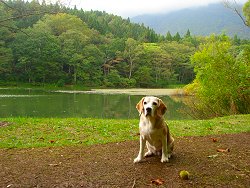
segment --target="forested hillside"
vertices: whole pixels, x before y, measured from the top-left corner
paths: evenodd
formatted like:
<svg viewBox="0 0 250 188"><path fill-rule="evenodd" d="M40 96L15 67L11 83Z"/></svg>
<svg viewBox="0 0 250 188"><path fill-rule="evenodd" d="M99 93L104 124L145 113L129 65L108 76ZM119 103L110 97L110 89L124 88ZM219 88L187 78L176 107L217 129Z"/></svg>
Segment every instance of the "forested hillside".
<svg viewBox="0 0 250 188"><path fill-rule="evenodd" d="M232 10L224 6L221 2L220 4L212 4L207 6L194 8L185 9L177 11L164 14L142 15L131 18L131 21L135 23L143 23L148 26L154 29L157 33L165 35L169 30L172 35L178 32L181 34L185 34L188 29L190 30L193 35L200 35L205 36L209 35L213 33L220 34L224 32L228 35L232 37L237 34L241 38L250 38L250 29L244 25L242 21L238 15Z"/></svg>
<svg viewBox="0 0 250 188"><path fill-rule="evenodd" d="M183 37L178 33L172 36L169 32L166 36L157 34L151 29L143 25L131 23L129 19L122 19L121 17L97 11L83 11L76 8L70 9L58 4L50 5L43 3L39 5L38 1L27 2L20 0L0 1L0 84L12 83L53 84L60 86L67 84L96 87L166 87L170 84L183 84L190 83L194 78L194 73L193 66L190 61L190 57L198 50L200 44L206 43L207 37L196 37L191 35L188 29ZM243 46L249 45L249 41L245 40L241 40L236 36L231 41L235 48L235 56L242 51Z"/></svg>

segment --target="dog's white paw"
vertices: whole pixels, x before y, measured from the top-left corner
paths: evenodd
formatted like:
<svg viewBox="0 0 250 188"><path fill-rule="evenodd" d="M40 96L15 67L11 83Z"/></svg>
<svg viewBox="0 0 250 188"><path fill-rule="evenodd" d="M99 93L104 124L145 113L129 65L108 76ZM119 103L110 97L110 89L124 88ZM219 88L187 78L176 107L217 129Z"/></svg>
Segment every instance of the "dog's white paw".
<svg viewBox="0 0 250 188"><path fill-rule="evenodd" d="M138 157L134 159L134 163L138 163L142 161L142 158L140 157Z"/></svg>
<svg viewBox="0 0 250 188"><path fill-rule="evenodd" d="M161 161L162 163L169 162L169 158L165 156L162 156Z"/></svg>

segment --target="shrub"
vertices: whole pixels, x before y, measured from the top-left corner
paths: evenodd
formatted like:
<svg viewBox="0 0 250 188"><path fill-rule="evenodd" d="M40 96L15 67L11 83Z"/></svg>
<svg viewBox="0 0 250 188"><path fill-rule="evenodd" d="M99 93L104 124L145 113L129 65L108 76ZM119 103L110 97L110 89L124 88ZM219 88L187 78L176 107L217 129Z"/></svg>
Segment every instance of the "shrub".
<svg viewBox="0 0 250 188"><path fill-rule="evenodd" d="M231 114L246 113L250 113L249 80L250 82L249 67L249 56L250 52L249 48L244 48L237 55L229 39L224 36L217 37L211 36L206 44L201 47L201 49L192 56L191 60L194 66L194 70L196 74L193 87L194 90L199 102L195 107L202 111L208 109L208 116L218 116Z"/></svg>

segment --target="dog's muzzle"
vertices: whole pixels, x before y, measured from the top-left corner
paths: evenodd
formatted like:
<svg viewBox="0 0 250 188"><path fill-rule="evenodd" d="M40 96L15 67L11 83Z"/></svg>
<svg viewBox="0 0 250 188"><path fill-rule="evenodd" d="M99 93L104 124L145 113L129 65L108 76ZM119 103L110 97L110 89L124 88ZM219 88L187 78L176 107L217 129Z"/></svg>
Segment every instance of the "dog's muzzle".
<svg viewBox="0 0 250 188"><path fill-rule="evenodd" d="M146 115L151 115L152 111L152 108L148 107L147 109L146 107L146 114L144 115L148 116Z"/></svg>

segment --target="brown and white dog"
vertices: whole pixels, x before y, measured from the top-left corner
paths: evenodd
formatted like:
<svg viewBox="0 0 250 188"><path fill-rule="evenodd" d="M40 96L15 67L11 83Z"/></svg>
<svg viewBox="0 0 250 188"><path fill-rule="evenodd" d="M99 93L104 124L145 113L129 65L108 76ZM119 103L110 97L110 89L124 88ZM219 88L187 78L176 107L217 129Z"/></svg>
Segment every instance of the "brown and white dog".
<svg viewBox="0 0 250 188"><path fill-rule="evenodd" d="M136 106L137 110L139 111L140 117L139 127L140 133L140 148L138 156L134 159L134 163L141 162L143 158L148 156L155 155L161 155L161 163L168 162L173 150L174 140L170 134L169 129L163 117L163 116L167 109L166 105L164 104L162 100L156 97L151 96L147 96L142 98ZM146 144L148 151L144 154L144 150Z"/></svg>

